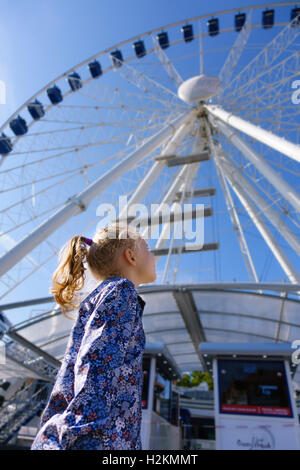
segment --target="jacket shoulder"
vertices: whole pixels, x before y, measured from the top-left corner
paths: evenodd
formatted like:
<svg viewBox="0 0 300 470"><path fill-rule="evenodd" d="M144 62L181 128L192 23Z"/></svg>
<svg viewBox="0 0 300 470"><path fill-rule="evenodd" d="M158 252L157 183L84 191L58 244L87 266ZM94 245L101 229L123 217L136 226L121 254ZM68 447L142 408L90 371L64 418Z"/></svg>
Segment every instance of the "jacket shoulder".
<svg viewBox="0 0 300 470"><path fill-rule="evenodd" d="M129 309L138 304L138 294L136 290L133 282L126 278L119 278L114 280L108 284L96 294L95 305L94 311L97 311L97 313L106 312L112 314L114 310L118 311L119 307L127 307Z"/></svg>

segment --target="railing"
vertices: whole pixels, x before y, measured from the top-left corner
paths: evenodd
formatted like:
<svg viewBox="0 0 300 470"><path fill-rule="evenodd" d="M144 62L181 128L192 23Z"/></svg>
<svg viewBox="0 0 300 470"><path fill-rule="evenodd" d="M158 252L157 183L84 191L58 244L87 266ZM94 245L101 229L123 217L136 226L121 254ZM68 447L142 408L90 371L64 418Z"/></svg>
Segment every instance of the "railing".
<svg viewBox="0 0 300 470"><path fill-rule="evenodd" d="M40 381L35 381L20 389L9 399L5 401L0 409L0 444L7 444L17 433L21 427L25 425L45 407L50 390L53 385L52 383L40 383Z"/></svg>

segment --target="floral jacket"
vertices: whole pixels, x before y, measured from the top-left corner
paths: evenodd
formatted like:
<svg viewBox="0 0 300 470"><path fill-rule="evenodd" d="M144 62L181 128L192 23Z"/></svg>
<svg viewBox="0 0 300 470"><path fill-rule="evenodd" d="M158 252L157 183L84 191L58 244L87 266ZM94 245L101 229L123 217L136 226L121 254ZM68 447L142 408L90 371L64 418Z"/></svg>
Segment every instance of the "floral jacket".
<svg viewBox="0 0 300 470"><path fill-rule="evenodd" d="M143 379L142 358L146 340L142 320L145 302L138 294L132 281L117 275L105 280L88 296L81 302L77 318L72 328L65 354L47 405L42 414L39 429L30 450L87 450L142 449L141 443L142 391Z"/></svg>

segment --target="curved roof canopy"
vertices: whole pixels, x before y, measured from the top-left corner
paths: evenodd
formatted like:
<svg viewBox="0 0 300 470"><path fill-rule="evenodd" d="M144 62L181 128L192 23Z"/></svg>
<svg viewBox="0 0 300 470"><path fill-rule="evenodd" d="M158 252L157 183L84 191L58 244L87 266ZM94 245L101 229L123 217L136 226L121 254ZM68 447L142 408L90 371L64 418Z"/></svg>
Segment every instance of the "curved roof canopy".
<svg viewBox="0 0 300 470"><path fill-rule="evenodd" d="M203 342L222 343L250 343L253 352L253 343L285 343L292 353L291 345L293 340L300 339L300 301L296 298L290 298L290 293L300 291L300 286L281 284L217 283L213 284L150 285L139 286L137 290L146 303L143 315L143 321L146 338L145 353L150 352L153 345L162 344L164 352L174 373L174 377L195 370L210 371L200 346ZM3 338L7 344L6 364L0 364L0 378L17 377L33 377L46 379L55 372L64 354L73 321L64 317L54 303L52 296L16 304L0 305L0 311L11 318L10 311L27 306L41 304L45 312L21 323L8 327ZM300 376L292 367L295 382L300 385ZM50 311L46 303L51 303L54 308ZM46 363L49 367L47 371L43 369Z"/></svg>

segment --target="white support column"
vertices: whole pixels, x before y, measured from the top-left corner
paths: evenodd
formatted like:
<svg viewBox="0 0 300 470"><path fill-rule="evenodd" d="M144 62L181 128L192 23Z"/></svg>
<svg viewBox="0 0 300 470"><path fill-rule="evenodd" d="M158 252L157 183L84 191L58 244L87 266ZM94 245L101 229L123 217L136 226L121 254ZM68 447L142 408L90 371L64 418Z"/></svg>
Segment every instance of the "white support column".
<svg viewBox="0 0 300 470"><path fill-rule="evenodd" d="M222 166L220 165L219 156L216 149L215 145L211 137L210 127L205 119L205 124L206 132L213 157L214 162L219 180L224 194L225 200L229 213L233 227L236 233L242 256L244 260L249 277L250 281L255 282L259 282L259 280L255 268L241 224L239 219L238 214L224 176Z"/></svg>
<svg viewBox="0 0 300 470"><path fill-rule="evenodd" d="M233 183L231 176L227 175L226 176L229 182L229 183L235 192L248 213L254 224L259 231L284 271L288 277L291 283L296 284L300 284L300 276L292 264L288 259L286 255L276 241L273 235L259 215L258 215L254 205L250 201L246 193L241 186Z"/></svg>
<svg viewBox="0 0 300 470"><path fill-rule="evenodd" d="M25 237L15 246L0 258L0 276L4 274L14 266L37 246L46 239L69 219L87 208L88 204L106 188L121 176L130 170L140 161L160 146L181 126L191 118L191 112L179 116L152 137L147 140L143 145L133 152L125 159L118 163L110 170L100 177L86 188L75 196L66 201L65 205L61 208L47 220L41 224Z"/></svg>
<svg viewBox="0 0 300 470"><path fill-rule="evenodd" d="M223 153L221 163L222 161L222 166L226 174L230 176L232 181L232 185L238 184L240 186L244 189L258 207L261 213L269 220L282 236L290 245L295 251L300 256L300 240L290 229L287 225L281 218L279 213L270 206L270 203L267 203L264 199L255 189L243 175L241 171L237 168L228 160Z"/></svg>
<svg viewBox="0 0 300 470"><path fill-rule="evenodd" d="M220 120L216 120L216 124L221 133L227 137L229 141L239 149L249 161L251 161L260 172L296 210L298 212L300 212L300 197L297 193L288 183L284 181L278 173L259 155L255 152L229 127Z"/></svg>
<svg viewBox="0 0 300 470"><path fill-rule="evenodd" d="M204 105L208 112L220 121L244 133L258 141L263 143L283 154L300 163L300 146L297 145L264 129L226 111L220 107L213 105Z"/></svg>

